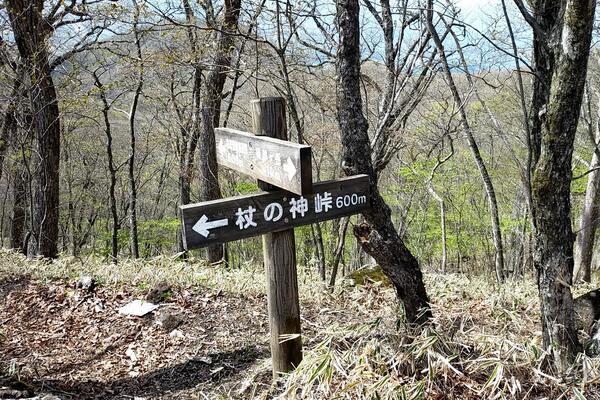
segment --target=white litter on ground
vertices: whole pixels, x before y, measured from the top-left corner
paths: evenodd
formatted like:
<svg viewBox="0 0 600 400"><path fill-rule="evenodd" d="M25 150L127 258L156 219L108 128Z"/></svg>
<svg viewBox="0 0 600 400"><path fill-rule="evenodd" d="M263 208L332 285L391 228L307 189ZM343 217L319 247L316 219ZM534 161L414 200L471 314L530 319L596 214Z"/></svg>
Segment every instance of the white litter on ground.
<svg viewBox="0 0 600 400"><path fill-rule="evenodd" d="M141 300L136 300L127 304L119 309L119 314L135 316L143 316L157 309L160 306L155 304Z"/></svg>

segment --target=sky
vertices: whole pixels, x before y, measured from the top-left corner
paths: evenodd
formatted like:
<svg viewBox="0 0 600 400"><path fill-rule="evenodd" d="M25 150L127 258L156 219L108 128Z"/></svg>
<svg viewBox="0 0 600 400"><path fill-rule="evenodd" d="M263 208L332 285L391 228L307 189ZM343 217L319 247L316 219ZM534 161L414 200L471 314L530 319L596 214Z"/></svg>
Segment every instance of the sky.
<svg viewBox="0 0 600 400"><path fill-rule="evenodd" d="M458 5L462 8L464 16L471 20L471 22L476 21L481 19L483 15L482 15L486 10L486 8L490 8L495 7L500 4L500 0L458 0Z"/></svg>
<svg viewBox="0 0 600 400"><path fill-rule="evenodd" d="M465 10L470 11L477 11L482 7L484 7L497 4L501 1L498 0L459 0L458 2L461 7Z"/></svg>

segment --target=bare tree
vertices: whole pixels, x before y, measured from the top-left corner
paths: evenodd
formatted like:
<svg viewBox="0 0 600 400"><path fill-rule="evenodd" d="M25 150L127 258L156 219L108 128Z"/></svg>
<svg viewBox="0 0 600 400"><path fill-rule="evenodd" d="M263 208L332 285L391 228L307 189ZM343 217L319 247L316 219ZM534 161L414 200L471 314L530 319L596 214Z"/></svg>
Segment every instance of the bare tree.
<svg viewBox="0 0 600 400"><path fill-rule="evenodd" d="M464 100L459 92L451 72L443 42L436 30L433 18L434 14L434 4L433 0L428 0L427 7L427 23L428 29L438 50L444 73L444 77L449 87L454 99L455 104L458 109L463 129L467 136L467 141L483 182L488 200L489 207L492 224L492 230L495 249L495 267L497 280L502 283L505 279L504 262L504 254L498 207L495 190L489 173L476 141L465 110L465 104ZM459 44L458 50L463 68L468 71L465 59ZM467 78L472 88L475 88L470 75L467 71ZM450 24L445 24L448 29L452 29ZM459 41L455 39L455 44Z"/></svg>
<svg viewBox="0 0 600 400"><path fill-rule="evenodd" d="M8 10L16 42L22 59L32 84L30 93L31 109L33 116L37 142L36 155L39 159L39 169L36 178L34 226L37 252L41 255L53 258L57 256L59 206L59 171L60 149L60 125L57 95L51 75L51 70L47 42L47 38L51 31L51 26L42 15L44 4L43 0L30 1L20 0L8 0Z"/></svg>
<svg viewBox="0 0 600 400"><path fill-rule="evenodd" d="M336 68L338 84L337 93L338 116L342 145L342 165L346 175L366 174L370 177L371 187L371 208L364 213L365 223L354 226L354 234L363 249L376 260L393 283L399 298L403 302L408 322L418 324L425 323L431 316L431 311L419 264L399 236L392 222L390 209L381 196L378 187L378 177L372 162L372 150L368 132L368 124L363 112L362 98L360 88L360 48L359 5L358 0L337 0L336 5L336 20L339 32L339 44L337 52Z"/></svg>
<svg viewBox="0 0 600 400"><path fill-rule="evenodd" d="M60 28L91 21L87 6L83 8L77 0L48 2L44 0L7 0L7 9L14 36L30 89L29 97L36 142L35 153L36 158L33 223L32 227L36 253L45 257L54 258L58 255L59 215L60 125L60 114L57 94L52 75L53 70L74 55L96 44L105 25L94 25L88 32L81 35L67 51L51 59L49 40ZM98 4L101 0L92 2Z"/></svg>
<svg viewBox="0 0 600 400"><path fill-rule="evenodd" d="M140 8L137 2L134 0L132 27L136 54L135 60L136 68L136 84L134 94L128 115L128 119L130 138L130 143L128 164L129 198L130 205L129 209L130 237L130 243L131 253L133 258L139 258L139 240L138 236L137 205L137 197L136 174L135 168L136 160L136 116L144 83L144 63L141 46L141 33L139 29Z"/></svg>
<svg viewBox="0 0 600 400"><path fill-rule="evenodd" d="M574 236L571 226L571 213L570 191L572 172L571 166L574 140L577 129L585 83L590 48L596 1L559 1L537 0L530 3L531 13L521 0L513 0L533 30L534 42L534 87L531 107L533 156L534 164L532 183L534 238L534 265L538 273L543 339L543 344L551 353L556 369L565 372L580 348L573 318L573 300L570 286L573 280L573 248Z"/></svg>
<svg viewBox="0 0 600 400"><path fill-rule="evenodd" d="M218 180L218 170L216 158L216 149L214 128L219 126L223 91L224 86L231 63L231 56L234 39L233 35L237 30L238 21L240 13L241 0L225 0L223 20L216 38L215 54L210 71L206 79L202 96L202 127L198 142L198 146L201 156L199 160L200 190L200 199L205 200L213 200L221 197L221 193ZM219 262L223 257L223 245L207 247L208 262Z"/></svg>
<svg viewBox="0 0 600 400"><path fill-rule="evenodd" d="M4 161L11 141L11 137L14 136L17 129L17 116L19 101L21 95L22 75L19 70L21 69L16 62L10 59L1 49L3 45L2 39L0 36L0 65L9 65L14 74L14 78L8 103L1 119L2 122L0 126L0 179L2 178Z"/></svg>
<svg viewBox="0 0 600 400"><path fill-rule="evenodd" d="M111 258L113 263L117 264L118 250L118 234L120 227L120 223L118 215L116 195L117 173L118 168L115 164L113 152L113 142L112 127L109 115L111 105L107 99L106 90L97 71L93 71L94 84L98 90L102 105L102 113L104 125L104 131L106 138L106 148L107 162L110 182L109 187L109 207L112 220L111 237Z"/></svg>
<svg viewBox="0 0 600 400"><path fill-rule="evenodd" d="M592 115L591 98L591 83L588 81L586 93L586 107L588 114L589 121L587 129L588 136L594 150L591 161L589 164L589 172L584 201L583 208L580 215L579 228L577 235L574 259L574 272L573 277L574 281L591 282L591 271L594 245L596 236L596 230L598 226L598 219L600 215L598 207L600 183L600 150L598 147L600 144L600 107L596 112L595 119Z"/></svg>

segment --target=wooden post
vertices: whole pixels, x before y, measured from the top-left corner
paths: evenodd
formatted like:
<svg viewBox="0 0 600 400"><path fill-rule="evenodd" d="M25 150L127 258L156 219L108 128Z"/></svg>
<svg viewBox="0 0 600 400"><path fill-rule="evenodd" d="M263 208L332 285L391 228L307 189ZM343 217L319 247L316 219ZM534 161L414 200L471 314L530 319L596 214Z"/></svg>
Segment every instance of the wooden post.
<svg viewBox="0 0 600 400"><path fill-rule="evenodd" d="M273 369L273 378L277 379L281 374L292 370L302 361L302 352L301 331L296 264L296 251L294 229L269 233L263 235L263 249L267 280L269 322L271 337L271 349ZM278 97L256 99L251 102L252 110L253 130L255 134L287 140L286 110L285 99ZM273 186L259 181L259 186L264 190L275 190Z"/></svg>

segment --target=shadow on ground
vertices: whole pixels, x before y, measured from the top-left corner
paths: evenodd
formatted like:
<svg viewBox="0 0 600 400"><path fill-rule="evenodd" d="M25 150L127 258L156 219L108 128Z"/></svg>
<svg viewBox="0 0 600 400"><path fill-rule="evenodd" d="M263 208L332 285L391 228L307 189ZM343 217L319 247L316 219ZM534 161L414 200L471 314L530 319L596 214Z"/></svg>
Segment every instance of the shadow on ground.
<svg viewBox="0 0 600 400"><path fill-rule="evenodd" d="M44 380L33 382L37 392L50 392L59 396L63 399L130 399L134 397L149 398L155 398L165 396L177 398L176 393L182 391L205 385L214 386L231 380L243 373L257 360L268 356L268 351L251 345L237 350L209 354L210 362L209 364L206 357L194 359L169 367L162 368L136 377L120 379L110 382L85 381L71 382Z"/></svg>
<svg viewBox="0 0 600 400"><path fill-rule="evenodd" d="M20 290L27 286L31 279L28 275L23 275L19 276L11 277L0 279L0 301L4 300L11 292Z"/></svg>

